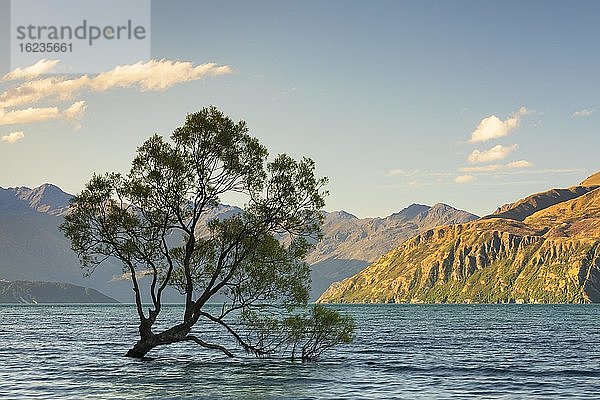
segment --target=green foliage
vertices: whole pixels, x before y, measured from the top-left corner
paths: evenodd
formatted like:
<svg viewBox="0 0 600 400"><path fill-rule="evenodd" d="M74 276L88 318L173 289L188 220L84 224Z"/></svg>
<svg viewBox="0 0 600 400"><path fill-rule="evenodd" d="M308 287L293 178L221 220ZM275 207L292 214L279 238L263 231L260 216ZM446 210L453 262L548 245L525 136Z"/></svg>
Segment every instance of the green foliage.
<svg viewBox="0 0 600 400"><path fill-rule="evenodd" d="M184 126L175 130L170 140L154 134L139 148L126 177L119 174L95 175L80 194L74 197L71 211L61 227L84 266L91 271L109 257L120 260L133 285L140 324L141 343L131 354L138 356L156 345L191 340L206 347L219 349L229 355L229 351L215 344L209 344L191 334L193 326L201 319L222 327L235 338L241 347L257 355L272 355L276 348L304 339L302 359L314 359L324 350L335 344L349 342L353 325L350 319L338 315L335 311L315 308L310 320L298 317L305 329L301 335L287 323L297 310L307 306L311 271L304 261L312 242L320 236L326 179L314 177L315 164L309 157L296 161L284 153L267 162L268 152L255 138L251 137L244 121L234 122L213 106L187 116ZM163 332L154 333L152 327L160 313L162 293L168 285L177 288L184 297L185 310L181 323ZM232 192L246 196L247 202L242 213L220 220L207 217L219 206L221 195ZM228 298L219 315L213 315L204 310L204 305L218 294ZM149 292L154 307L145 312L142 303L142 291ZM240 315L239 324L231 325L232 315Z"/></svg>
<svg viewBox="0 0 600 400"><path fill-rule="evenodd" d="M239 321L247 327L249 332L257 336L256 342L257 346L245 348L247 352L260 356L267 356L283 350L291 352L292 360L299 359L303 361L317 361L323 352L337 345L351 343L353 339L353 334L355 327L353 319L323 305L316 305L300 310L296 310L295 314L285 316L281 311L269 312L258 312L254 310L246 310L240 314Z"/></svg>
<svg viewBox="0 0 600 400"><path fill-rule="evenodd" d="M296 352L299 351L301 360L306 361L314 360L318 359L322 352L341 343L351 343L355 326L352 318L348 316L344 316L333 310L322 305L315 305L307 316L295 316L287 319L285 322L290 331L291 340L293 344L292 355L293 360L296 356Z"/></svg>

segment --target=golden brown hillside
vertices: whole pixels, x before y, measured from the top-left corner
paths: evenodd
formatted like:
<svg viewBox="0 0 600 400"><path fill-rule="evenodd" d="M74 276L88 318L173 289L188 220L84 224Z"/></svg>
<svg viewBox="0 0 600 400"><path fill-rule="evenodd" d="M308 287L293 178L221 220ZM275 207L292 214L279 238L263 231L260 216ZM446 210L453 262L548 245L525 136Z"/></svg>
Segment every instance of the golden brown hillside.
<svg viewBox="0 0 600 400"><path fill-rule="evenodd" d="M464 224L434 228L407 241L356 275L333 285L320 297L319 302L418 302L521 302L560 303L600 302L600 189L595 189L570 200L547 207L528 216L524 221L502 218L483 219Z"/></svg>
<svg viewBox="0 0 600 400"><path fill-rule="evenodd" d="M579 185L581 186L600 186L600 172L599 172L592 175L585 180Z"/></svg>
<svg viewBox="0 0 600 400"><path fill-rule="evenodd" d="M325 213L325 218L322 227L323 237L307 257L306 261L311 265L311 299L317 299L332 283L349 277L363 269L379 257L415 235L436 226L466 222L479 218L473 214L459 210L444 204L436 204L432 206L413 204L400 211L384 218L366 218L362 219L343 211Z"/></svg>
<svg viewBox="0 0 600 400"><path fill-rule="evenodd" d="M576 186L564 189L553 189L543 192L531 195L514 203L507 204L500 207L492 214L484 217L484 219L493 218L504 218L522 221L534 213L557 204L576 198L596 188L598 186Z"/></svg>
<svg viewBox="0 0 600 400"><path fill-rule="evenodd" d="M526 218L524 222L533 227L549 229L544 237L571 237L596 239L600 238L600 188L596 189L570 201L563 202L538 212Z"/></svg>

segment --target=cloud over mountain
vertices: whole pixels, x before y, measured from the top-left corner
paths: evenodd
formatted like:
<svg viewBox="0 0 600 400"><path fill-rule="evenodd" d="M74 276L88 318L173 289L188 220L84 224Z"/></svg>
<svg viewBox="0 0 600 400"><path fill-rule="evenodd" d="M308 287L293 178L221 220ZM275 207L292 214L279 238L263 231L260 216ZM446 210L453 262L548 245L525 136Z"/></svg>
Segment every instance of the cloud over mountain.
<svg viewBox="0 0 600 400"><path fill-rule="evenodd" d="M482 166L464 167L459 168L459 171L464 172L493 172L498 171L515 169L526 168L533 166L533 164L526 160L521 160L503 164L494 164Z"/></svg>
<svg viewBox="0 0 600 400"><path fill-rule="evenodd" d="M510 117L505 120L502 120L495 115L492 115L481 120L477 128L473 131L469 140L470 143L484 142L490 140L506 136L519 127L522 117L532 112L525 107L521 107L520 109L513 113Z"/></svg>
<svg viewBox="0 0 600 400"><path fill-rule="evenodd" d="M512 144L514 145L508 146L497 145L487 150L481 151L477 149L473 150L471 154L469 155L468 160L471 164L485 163L493 161L501 160L505 158L518 148L517 144Z"/></svg>

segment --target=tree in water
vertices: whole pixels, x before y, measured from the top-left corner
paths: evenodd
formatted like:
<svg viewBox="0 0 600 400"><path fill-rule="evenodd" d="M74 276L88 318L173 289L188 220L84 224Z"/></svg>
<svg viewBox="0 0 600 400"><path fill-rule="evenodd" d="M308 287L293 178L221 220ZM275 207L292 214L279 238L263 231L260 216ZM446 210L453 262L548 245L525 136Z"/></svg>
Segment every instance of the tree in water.
<svg viewBox="0 0 600 400"><path fill-rule="evenodd" d="M304 257L320 234L326 179L314 177L315 164L309 157L296 161L284 153L267 162L267 149L249 135L245 121L235 122L212 106L187 116L184 126L175 130L170 141L158 135L152 136L139 148L127 175L113 173L93 176L81 193L73 198L70 212L60 227L89 274L106 259L118 259L132 284L139 321L139 340L125 355L141 359L156 346L189 341L233 357L233 349L222 342L212 343L193 330L198 321L230 336L239 348L257 356L270 356L287 352L294 358L313 360L330 347L351 341L354 327L352 319L322 306L308 307L310 271ZM176 287L183 297L185 306L180 321L167 329L156 331L155 324L161 315L163 294L168 286ZM214 217L220 205L220 197L227 193L237 193L247 199L243 211L223 218ZM217 313L206 304L214 298L226 299ZM148 299L148 311L142 301Z"/></svg>

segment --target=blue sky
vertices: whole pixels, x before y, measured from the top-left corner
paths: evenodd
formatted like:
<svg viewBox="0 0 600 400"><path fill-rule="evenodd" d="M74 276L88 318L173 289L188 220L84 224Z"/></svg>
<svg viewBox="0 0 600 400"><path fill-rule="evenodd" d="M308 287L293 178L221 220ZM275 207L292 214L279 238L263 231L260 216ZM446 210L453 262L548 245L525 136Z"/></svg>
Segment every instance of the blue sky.
<svg viewBox="0 0 600 400"><path fill-rule="evenodd" d="M152 6L152 59L188 62L195 66L211 62L231 68L231 72L180 82L162 90L143 90L127 87L85 91L57 106L63 110L83 100L86 106L77 112L77 118L62 118L32 123L0 125L0 137L22 131L22 139L0 141L0 186L34 186L50 181L73 193L79 191L93 172L126 171L136 147L154 132L166 135L182 123L185 115L212 103L236 119L246 119L253 135L261 139L273 155L283 152L315 159L320 174L330 177L327 210L344 209L361 217L387 215L415 202L425 204L442 202L480 214L489 213L502 204L550 187L568 187L599 170L600 120L600 1L389 1L288 1L258 2L153 1ZM0 82L0 93L10 90L14 82Z"/></svg>

